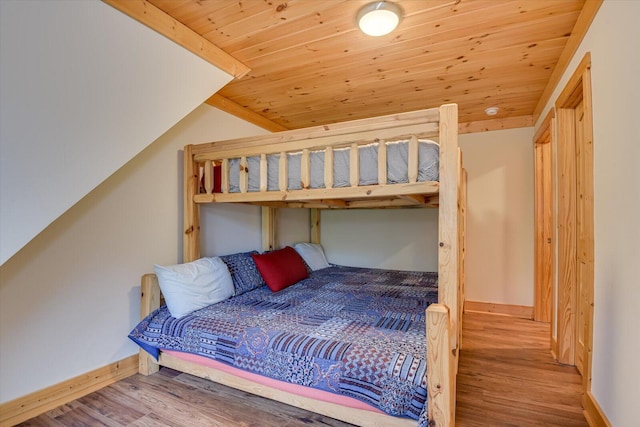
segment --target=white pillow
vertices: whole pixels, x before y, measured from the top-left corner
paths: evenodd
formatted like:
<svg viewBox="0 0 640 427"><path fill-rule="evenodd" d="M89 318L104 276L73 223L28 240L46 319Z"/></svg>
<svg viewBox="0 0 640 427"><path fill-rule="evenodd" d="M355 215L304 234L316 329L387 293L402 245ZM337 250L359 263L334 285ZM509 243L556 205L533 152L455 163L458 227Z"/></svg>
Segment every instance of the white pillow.
<svg viewBox="0 0 640 427"><path fill-rule="evenodd" d="M298 253L301 256L311 269L313 271L319 270L330 266L326 258L322 248L320 244L306 243L298 243L294 245L294 248Z"/></svg>
<svg viewBox="0 0 640 427"><path fill-rule="evenodd" d="M154 269L158 279L160 287L171 315L176 318L180 318L194 311L229 298L234 295L234 287L230 273L225 263L218 257L212 258L203 258L188 263L169 266L154 265Z"/></svg>

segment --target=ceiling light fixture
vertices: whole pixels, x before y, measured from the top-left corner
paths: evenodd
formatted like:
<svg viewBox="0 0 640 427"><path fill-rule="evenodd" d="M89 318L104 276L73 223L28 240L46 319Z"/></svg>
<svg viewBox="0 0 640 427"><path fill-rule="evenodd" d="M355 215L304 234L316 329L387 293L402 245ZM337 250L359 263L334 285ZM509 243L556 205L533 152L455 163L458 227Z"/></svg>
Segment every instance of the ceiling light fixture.
<svg viewBox="0 0 640 427"><path fill-rule="evenodd" d="M490 116L494 116L498 114L499 108L494 106L493 107L489 107L485 109L485 111L486 115Z"/></svg>
<svg viewBox="0 0 640 427"><path fill-rule="evenodd" d="M402 9L397 4L385 1L377 1L366 5L358 11L356 18L359 28L366 34L372 36L382 36L390 33L397 27L402 17Z"/></svg>

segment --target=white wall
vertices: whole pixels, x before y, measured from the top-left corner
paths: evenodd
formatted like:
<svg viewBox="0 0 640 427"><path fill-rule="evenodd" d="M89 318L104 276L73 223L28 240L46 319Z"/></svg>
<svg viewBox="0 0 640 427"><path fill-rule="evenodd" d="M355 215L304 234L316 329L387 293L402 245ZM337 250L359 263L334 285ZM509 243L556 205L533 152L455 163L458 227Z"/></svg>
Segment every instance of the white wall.
<svg viewBox="0 0 640 427"><path fill-rule="evenodd" d="M427 271L437 271L438 213L436 209L383 209L381 210L340 210L322 211L321 216L322 221L321 238L329 262L343 265L404 270Z"/></svg>
<svg viewBox="0 0 640 427"><path fill-rule="evenodd" d="M467 243L466 264L466 300L474 301L533 306L533 228L534 215L533 204L533 127L460 135L459 141L463 154L463 163L468 175Z"/></svg>
<svg viewBox="0 0 640 427"><path fill-rule="evenodd" d="M262 251L261 228L261 207L235 204L206 204L201 206L201 256L216 256L252 250ZM309 229L309 214L307 209L279 209L277 220L277 246L282 247L300 242L306 242L310 240Z"/></svg>
<svg viewBox="0 0 640 427"><path fill-rule="evenodd" d="M100 1L46 0L16 1L0 1L0 219L0 265L8 259L56 218L229 81L231 77L178 45Z"/></svg>
<svg viewBox="0 0 640 427"><path fill-rule="evenodd" d="M595 238L594 311L592 393L611 423L617 427L632 427L638 425L637 403L640 380L640 365L637 358L640 353L640 309L640 265L638 261L640 204L640 129L637 118L640 101L640 52L638 45L640 30L637 19L640 14L640 2L605 0L602 6L541 117L545 115L587 51L591 52L592 68L593 116Z"/></svg>
<svg viewBox="0 0 640 427"><path fill-rule="evenodd" d="M181 149L185 144L260 134L266 131L205 105L198 108L75 205L0 267L0 402L8 401L106 365L135 353L138 349L126 336L139 320L139 284L141 275L152 271L153 264L172 264L181 261L182 200L180 196L182 177ZM222 228L216 242L219 252L228 253L236 250L236 237ZM255 231L257 245L244 243L242 248L259 249L259 220ZM235 215L237 207L218 207L219 212Z"/></svg>
<svg viewBox="0 0 640 427"><path fill-rule="evenodd" d="M310 241L310 220L309 211L306 209L279 209L277 221L277 231L278 245L282 247L300 242L306 242Z"/></svg>

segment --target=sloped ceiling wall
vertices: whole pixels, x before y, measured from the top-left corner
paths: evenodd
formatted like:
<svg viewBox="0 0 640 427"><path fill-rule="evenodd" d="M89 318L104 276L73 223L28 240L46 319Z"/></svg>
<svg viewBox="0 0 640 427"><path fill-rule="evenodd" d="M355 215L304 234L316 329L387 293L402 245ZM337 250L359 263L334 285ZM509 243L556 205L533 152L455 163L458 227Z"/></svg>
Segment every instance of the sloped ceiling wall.
<svg viewBox="0 0 640 427"><path fill-rule="evenodd" d="M0 3L0 266L41 231L105 179L233 78L229 75L101 1L47 0L18 1L8 0Z"/></svg>

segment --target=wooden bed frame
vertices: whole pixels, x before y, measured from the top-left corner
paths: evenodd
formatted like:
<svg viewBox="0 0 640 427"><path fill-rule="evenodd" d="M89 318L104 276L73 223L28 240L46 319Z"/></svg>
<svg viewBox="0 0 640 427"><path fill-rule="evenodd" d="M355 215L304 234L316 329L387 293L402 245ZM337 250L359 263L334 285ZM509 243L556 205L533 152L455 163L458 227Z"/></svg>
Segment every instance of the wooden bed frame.
<svg viewBox="0 0 640 427"><path fill-rule="evenodd" d="M184 263L200 258L199 219L199 205L203 203L242 203L262 206L262 239L263 251L277 248L276 218L278 207L310 208L311 242L320 243L321 209L412 207L439 207L438 304L431 304L426 311L428 384L428 413L431 426L455 426L456 377L461 339L461 324L464 296L464 262L465 240L466 177L457 141L458 123L456 104L448 104L437 108L252 137L197 145L186 145L184 152ZM141 349L139 363L139 372L147 376L164 366L211 380L235 388L357 425L386 427L415 425L415 421L337 405L287 393L161 353L158 362ZM386 151L383 144L379 144L378 185L359 186L359 162L357 146L371 143L408 139L408 183L387 184ZM418 182L418 138L438 138L440 145L440 167L439 182ZM332 189L333 171L333 148L350 147L350 187ZM161 295L156 276L150 273L142 277L141 318L145 317L161 305ZM310 189L310 151L325 150L325 189ZM301 190L287 190L287 153L301 153ZM268 154L280 154L278 191L267 191L267 158ZM248 192L248 156L260 156L260 191ZM230 158L240 158L240 193L229 193L228 175ZM221 193L214 193L214 168L221 165Z"/></svg>

